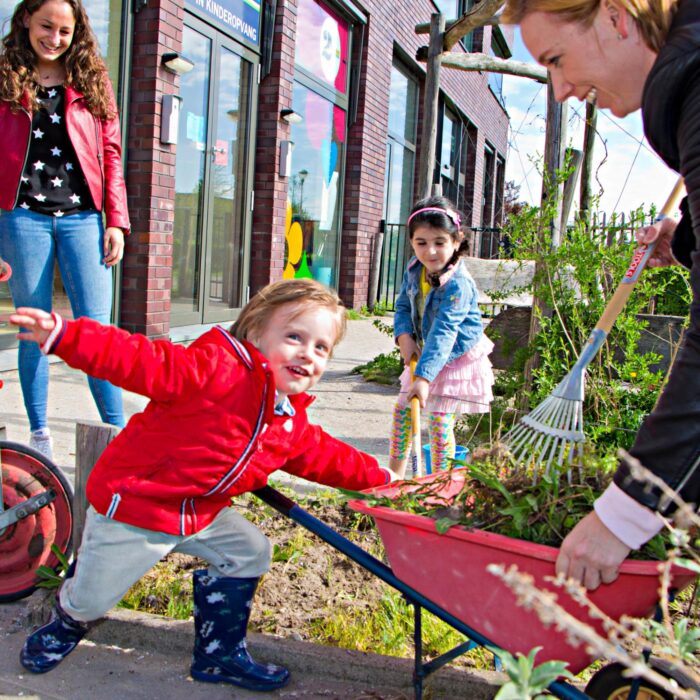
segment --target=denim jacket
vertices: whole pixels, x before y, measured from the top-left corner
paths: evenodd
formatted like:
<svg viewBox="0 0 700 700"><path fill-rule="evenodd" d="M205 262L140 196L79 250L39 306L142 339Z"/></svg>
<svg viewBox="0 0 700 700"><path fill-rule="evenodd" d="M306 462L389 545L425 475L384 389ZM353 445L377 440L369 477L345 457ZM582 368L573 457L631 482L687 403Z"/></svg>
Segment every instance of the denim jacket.
<svg viewBox="0 0 700 700"><path fill-rule="evenodd" d="M481 314L478 304L478 290L462 259L448 268L440 277L440 286L432 288L426 297L421 327L419 329L417 302L420 285L420 277L423 266L415 256L408 263L397 302L394 323L394 338L408 332L422 344L422 351L414 374L432 382L445 365L463 355L476 345L483 333Z"/></svg>

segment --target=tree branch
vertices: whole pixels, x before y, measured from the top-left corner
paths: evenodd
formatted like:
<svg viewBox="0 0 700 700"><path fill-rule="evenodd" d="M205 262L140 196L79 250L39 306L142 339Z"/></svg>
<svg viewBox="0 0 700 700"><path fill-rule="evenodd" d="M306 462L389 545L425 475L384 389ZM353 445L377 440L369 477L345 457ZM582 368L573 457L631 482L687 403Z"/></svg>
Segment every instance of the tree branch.
<svg viewBox="0 0 700 700"><path fill-rule="evenodd" d="M441 54L440 58L442 66L469 71L486 71L524 77L546 84L547 80L547 69L536 64L527 63L510 59L503 59L478 53L458 53L450 52ZM420 47L416 55L416 59L423 62L427 61L427 47Z"/></svg>

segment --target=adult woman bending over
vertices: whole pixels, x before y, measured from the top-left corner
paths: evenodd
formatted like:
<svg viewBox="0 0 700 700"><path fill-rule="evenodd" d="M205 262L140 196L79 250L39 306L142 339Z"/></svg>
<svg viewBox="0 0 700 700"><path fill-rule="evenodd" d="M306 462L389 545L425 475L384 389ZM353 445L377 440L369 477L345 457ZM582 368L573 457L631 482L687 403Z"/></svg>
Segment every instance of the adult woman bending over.
<svg viewBox="0 0 700 700"><path fill-rule="evenodd" d="M700 258L700 46L700 4L694 0L507 0L503 23L520 23L524 43L535 59L548 68L557 100L595 98L599 107L608 109L619 118L641 108L647 140L668 166L683 174L688 195L681 208L684 215L678 225L668 220L640 230L636 238L644 243L660 240L650 265L682 264L689 268L693 297L690 309L690 324L658 404L642 424L630 452L690 503L700 503ZM562 544L556 570L584 582L591 589L616 578L619 566L631 550L639 547L663 527L657 513L665 510L658 491L631 479L628 469L620 464L612 484L595 504L594 511L578 524Z"/></svg>
<svg viewBox="0 0 700 700"><path fill-rule="evenodd" d="M112 268L123 256L124 236L130 229L121 159L121 136L112 88L81 0L24 0L16 6L0 55L0 150L3 160L0 176L0 254L14 269L9 284L14 305L52 309L53 273L56 259L75 318L86 316L109 324L112 304ZM48 362L34 343L19 342L19 375L31 432L29 444L51 458L51 439L47 422ZM103 421L120 427L124 425L121 391L107 382L88 378L89 385ZM106 228L101 212L106 213Z"/></svg>

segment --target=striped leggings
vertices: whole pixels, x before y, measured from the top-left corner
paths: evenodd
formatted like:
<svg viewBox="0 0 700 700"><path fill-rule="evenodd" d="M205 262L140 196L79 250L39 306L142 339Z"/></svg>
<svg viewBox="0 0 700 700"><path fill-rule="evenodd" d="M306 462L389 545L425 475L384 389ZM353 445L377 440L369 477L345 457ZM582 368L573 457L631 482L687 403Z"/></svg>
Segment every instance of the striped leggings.
<svg viewBox="0 0 700 700"><path fill-rule="evenodd" d="M432 472L449 468L449 460L454 458L456 444L454 430L456 414L452 413L437 413L427 412ZM392 431L390 441L390 457L401 460L406 458L409 454L411 446L411 415L410 406L401 407L396 403L393 413Z"/></svg>

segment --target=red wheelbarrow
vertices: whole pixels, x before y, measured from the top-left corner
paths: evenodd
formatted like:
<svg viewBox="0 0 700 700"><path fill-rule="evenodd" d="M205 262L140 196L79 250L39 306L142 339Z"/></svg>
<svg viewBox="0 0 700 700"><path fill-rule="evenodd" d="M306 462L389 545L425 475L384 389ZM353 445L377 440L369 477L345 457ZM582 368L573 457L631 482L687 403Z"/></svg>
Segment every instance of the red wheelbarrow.
<svg viewBox="0 0 700 700"><path fill-rule="evenodd" d="M535 646L543 647L537 658L538 664L550 658L568 662L570 671L577 674L594 660L585 650L570 645L562 633L544 627L535 613L518 607L513 593L498 579L486 571L487 564L517 564L519 569L532 575L539 587L552 588L543 578L553 575L557 549L485 532L453 527L445 534L439 534L432 519L357 500L349 502L349 507L374 517L391 566L385 564L305 511L290 499L269 487L254 492L260 499L307 529L402 593L414 609L414 690L416 699L422 698L424 678L444 665L477 646L526 654ZM658 562L628 561L622 565L618 580L593 592L590 597L593 603L611 617L618 619L623 615L642 617L652 614L658 603ZM672 698L663 690L644 681L625 678L618 663L600 670L587 686L586 694L562 679L549 685L550 693L565 700L579 700L592 697L598 700L663 700ZM426 664L422 660L421 609L427 610L466 636L467 641ZM652 659L653 667L686 687L697 688L691 679ZM677 591L686 587L696 578L692 572L678 568L673 573L673 588ZM572 600L566 601L559 595L559 603L570 613L580 618L585 615L585 610ZM445 483L446 492L439 495L447 498L461 489L460 476L454 471L455 478ZM392 497L406 484L395 484L373 490L379 495Z"/></svg>

